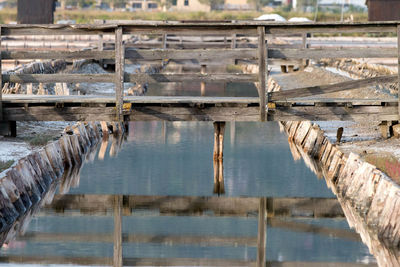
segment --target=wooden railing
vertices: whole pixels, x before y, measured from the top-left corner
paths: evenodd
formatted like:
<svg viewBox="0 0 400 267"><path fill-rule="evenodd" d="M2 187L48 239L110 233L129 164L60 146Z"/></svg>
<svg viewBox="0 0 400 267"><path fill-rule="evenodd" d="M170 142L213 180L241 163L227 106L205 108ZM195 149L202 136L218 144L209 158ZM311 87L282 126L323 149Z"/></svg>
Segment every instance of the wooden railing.
<svg viewBox="0 0 400 267"><path fill-rule="evenodd" d="M68 35L96 35L101 36L114 35L114 50L103 50L103 45L99 46L99 50L65 51L1 51L0 66L1 70L1 60L38 59L83 59L110 60L115 62L115 72L106 74L1 74L1 85L6 82L19 83L51 83L55 82L78 83L84 82L93 83L115 83L116 119L122 120L124 96L124 82L149 83L190 82L256 82L258 86L258 92L260 100L260 120L265 121L267 102L284 101L290 98L339 91L374 84L400 81L400 67L398 77L392 76L387 76L347 82L334 85L319 86L266 94L266 82L268 78L268 60L281 59L357 58L379 58L398 57L400 66L400 49L392 48L339 48L329 48L319 49L302 47L297 49L291 48L268 48L266 39L271 35L290 35L295 34L304 36L308 33L369 33L378 32L397 33L400 37L400 29L399 22L341 23L271 23L250 21L226 23L196 23L172 22L128 22L115 24L75 25L1 25L1 36ZM258 61L258 74L228 73L207 73L203 67L201 73L179 74L168 74L126 73L124 70L125 62L160 61L165 59L174 59L178 60L195 59L202 65L209 61L218 62L226 59ZM167 35L182 36L214 35L231 36L232 48L187 49L183 50L170 48L166 45ZM143 34L161 37L163 45L156 49L135 49L129 48L128 36L136 34ZM241 36L256 36L259 44L254 48L236 48L236 37ZM0 91L0 122L2 119L1 90Z"/></svg>

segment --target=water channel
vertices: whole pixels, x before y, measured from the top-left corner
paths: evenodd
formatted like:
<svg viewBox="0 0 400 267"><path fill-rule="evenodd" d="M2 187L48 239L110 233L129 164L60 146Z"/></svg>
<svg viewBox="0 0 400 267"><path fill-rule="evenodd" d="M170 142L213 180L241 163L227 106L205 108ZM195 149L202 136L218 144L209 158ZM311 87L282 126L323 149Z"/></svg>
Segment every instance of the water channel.
<svg viewBox="0 0 400 267"><path fill-rule="evenodd" d="M213 125L207 122L193 123L134 122L129 124L129 132L125 137L113 136L104 140L88 156L82 168L71 172L70 176L66 175L54 188L56 194L52 202L39 209L15 240L2 247L0 254L2 262L67 264L86 265L112 264L115 209L120 210L122 223L122 253L125 265L248 265L257 261L258 211L260 199L267 199L266 245L265 258L268 263L281 262L302 262L307 266L331 263L335 266L374 264L375 260L359 237L349 226L340 212L323 212L319 215L310 210L307 205L316 201L329 201L335 205L336 200L323 179L319 179L300 161L293 161L285 133L280 133L278 123L243 123L227 124L223 165L224 193L214 191L212 151ZM114 203L120 203L119 208Z"/></svg>
<svg viewBox="0 0 400 267"><path fill-rule="evenodd" d="M125 136L110 135L89 152L83 165L66 171L61 179L53 185L38 207L33 208L20 221L14 238L0 248L0 266L35 264L112 265L115 261L116 241L122 253L123 265L157 266L161 265L186 266L200 265L215 266L247 266L251 265L284 266L376 266L376 261L357 233L349 227L338 202L323 179L319 178L300 160L293 158L285 133L280 131L278 123L251 123L239 122L226 124L224 158L219 167L222 173L217 180L214 172L216 165L213 161L213 124L209 122L131 122ZM220 85L207 84L207 95L257 96L256 89L236 84ZM191 95L199 93L199 85L188 91L186 86L169 88L149 87L148 95ZM260 211L264 204L266 211L264 223Z"/></svg>

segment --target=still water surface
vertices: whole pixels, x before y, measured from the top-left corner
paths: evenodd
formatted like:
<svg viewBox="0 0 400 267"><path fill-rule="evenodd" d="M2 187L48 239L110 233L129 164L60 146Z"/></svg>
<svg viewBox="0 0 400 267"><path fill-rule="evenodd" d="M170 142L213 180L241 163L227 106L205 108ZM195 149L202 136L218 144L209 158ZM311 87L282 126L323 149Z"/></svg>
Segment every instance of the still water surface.
<svg viewBox="0 0 400 267"><path fill-rule="evenodd" d="M133 122L129 124L129 133L124 137L111 137L103 141L89 157L95 159L85 163L78 176L74 176L71 183L68 177L55 187L58 191L53 201L41 209L15 240L2 248L0 252L2 262L95 265L112 264L114 239L119 218L122 224L122 253L125 265L224 265L241 266L257 263L260 234L260 228L258 212L260 200L267 198L266 248L264 254L266 262L272 264L298 262L305 266L354 266L375 265L375 260L357 234L351 230L341 212L328 212L318 215L307 205L314 203L323 210L327 201L333 205L336 200L323 179L319 179L300 161L293 161L285 133L280 133L278 123L239 123L226 125L224 159L224 194L215 194L214 187L212 151L213 147L213 124L208 122L194 123Z"/></svg>

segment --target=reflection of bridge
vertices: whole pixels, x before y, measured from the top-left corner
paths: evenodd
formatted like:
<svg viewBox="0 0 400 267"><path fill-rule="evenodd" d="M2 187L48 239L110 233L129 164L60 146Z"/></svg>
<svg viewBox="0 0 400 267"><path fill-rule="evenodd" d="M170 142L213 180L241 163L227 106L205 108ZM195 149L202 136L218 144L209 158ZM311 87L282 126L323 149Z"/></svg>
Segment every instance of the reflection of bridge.
<svg viewBox="0 0 400 267"><path fill-rule="evenodd" d="M108 232L109 226L97 233L80 233L79 224L73 227L74 231L66 233L58 232L42 232L38 231L28 232L18 238L18 242L55 244L61 240L65 243L79 244L114 243L114 258L101 257L33 256L24 255L0 257L1 262L24 263L49 263L54 264L109 265L119 266L124 265L189 265L220 266L230 264L244 266L264 266L266 259L266 226L297 232L310 233L353 241L360 241L359 236L352 231L333 227L310 224L304 221L289 219L294 217L299 218L327 218L344 216L336 199L310 198L251 198L187 197L112 195L56 195L52 203L44 207L40 213L41 217L46 216L81 216L85 217L89 216L114 217L114 224L113 233ZM189 216L194 219L204 217L235 221L235 218L258 218L258 227L257 236L245 235L238 230L234 235L214 234L199 235L195 234L179 234L139 233L134 231L135 225L125 218L145 216L169 216ZM219 247L257 247L257 261L251 260L191 258L134 258L122 255L122 247L134 244L162 244L170 246L191 245L214 248ZM266 262L272 266L297 266L301 264L309 266L317 266L322 263L302 262ZM351 263L338 263L331 266L359 266Z"/></svg>
<svg viewBox="0 0 400 267"><path fill-rule="evenodd" d="M27 120L141 120L200 120L204 121L311 120L398 120L398 99L300 99L296 97L307 97L385 83L398 83L398 76L385 76L285 91L265 93L268 74L268 64L270 60L294 60L328 58L379 58L398 57L398 51L394 48L307 48L305 37L301 48L284 48L269 46L266 41L269 35L304 35L310 33L366 33L381 32L398 33L398 22L355 23L347 24L330 23L276 24L261 22L203 23L170 22L131 22L127 23L96 25L3 25L1 31L2 36L63 35L108 35L115 36L114 50L103 50L103 45L99 46L100 51L91 50L75 51L2 51L1 59L81 59L110 60L115 63L115 72L106 74L2 74L2 83L52 83L56 82L73 83L110 83L115 85L115 97L81 96L30 96L12 95L4 97L0 114L0 120L8 121ZM124 97L124 82L133 83L154 83L197 82L201 83L222 82L254 82L258 84L258 98L181 97ZM177 74L173 73L126 73L124 69L125 63L160 62L165 59L186 60L195 60L204 67L211 62L222 62L227 59L248 64L256 62L258 73L252 74L226 72L222 73L207 73L205 67L198 73ZM181 36L235 36L230 38L231 48L186 49L182 50L168 47L166 35ZM150 34L164 40L161 47L157 49L129 49L129 37L141 34ZM259 42L257 47L238 48L236 36L255 36Z"/></svg>

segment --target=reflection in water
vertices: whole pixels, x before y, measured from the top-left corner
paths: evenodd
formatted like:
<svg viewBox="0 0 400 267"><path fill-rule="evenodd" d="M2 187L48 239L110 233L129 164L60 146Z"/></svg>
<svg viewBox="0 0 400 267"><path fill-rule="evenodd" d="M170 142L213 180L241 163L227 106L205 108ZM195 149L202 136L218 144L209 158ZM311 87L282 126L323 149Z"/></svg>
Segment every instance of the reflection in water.
<svg viewBox="0 0 400 267"><path fill-rule="evenodd" d="M88 180L87 174L83 175L81 165L65 171L62 178L52 185L50 190L38 205L32 208L7 234L7 245L0 250L0 262L69 264L90 265L169 265L190 266L194 265L269 266L320 266L328 263L332 266L359 266L358 262L365 262L373 265L374 261L363 248L359 236L348 228L343 218L343 212L336 199L328 197L261 197L249 191L245 197L191 196L182 196L119 194L104 192L102 188L91 194L86 192L78 193L73 187L82 188L82 184ZM127 142L138 137L142 142L177 143L186 138L185 126L178 123L168 124L147 128L149 124L144 124L143 130L131 126ZM124 156L123 136L112 135L98 144L98 148L87 152L85 166L93 168L100 160L103 165L112 158ZM214 163L214 194L223 194L225 190L223 161L218 159ZM235 132L235 140L232 144L241 142L241 135ZM100 178L89 185L95 188L99 187ZM203 176L203 181L211 181L211 176ZM109 185L115 177L107 175ZM166 175L157 178L160 180L172 178ZM114 171L126 165L113 166ZM212 152L207 159L212 161ZM133 174L136 169L128 169ZM175 134L180 127L180 134ZM17 232L17 239L12 240ZM236 125L232 128L242 129ZM124 178L131 179L131 175ZM54 195L58 187L58 194ZM191 135L192 138L201 138Z"/></svg>
<svg viewBox="0 0 400 267"><path fill-rule="evenodd" d="M398 246L390 243L389 238L379 237L376 230L367 225L365 221L358 213L351 202L345 199L342 194L338 194L336 187L328 177L323 167L314 159L306 153L302 152L302 149L292 142L289 141L293 156L297 155L301 155L301 157L309 168L319 177L325 177L325 180L328 186L335 194L342 208L350 227L355 229L360 236L364 244L368 246L370 253L374 255L379 266L400 266L400 251Z"/></svg>

